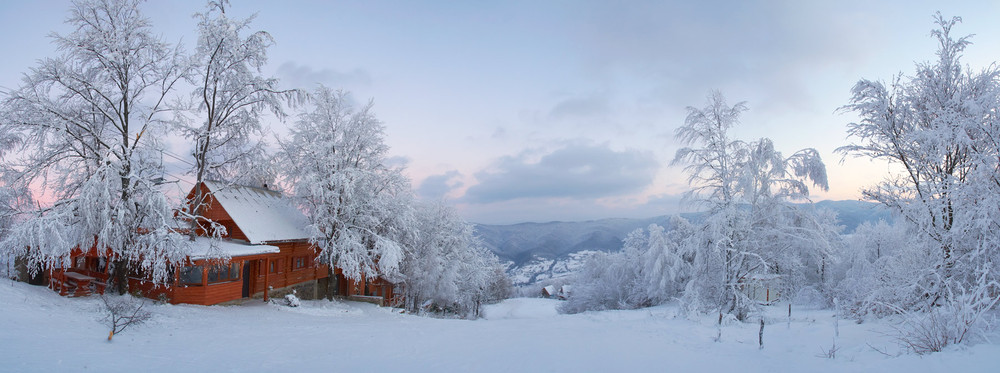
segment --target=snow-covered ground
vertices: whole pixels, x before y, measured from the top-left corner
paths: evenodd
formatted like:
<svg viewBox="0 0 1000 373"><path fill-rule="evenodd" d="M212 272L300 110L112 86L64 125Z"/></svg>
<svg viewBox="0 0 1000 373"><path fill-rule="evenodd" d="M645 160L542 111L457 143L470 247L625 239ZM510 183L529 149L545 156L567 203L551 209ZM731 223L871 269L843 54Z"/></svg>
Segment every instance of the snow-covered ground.
<svg viewBox="0 0 1000 373"><path fill-rule="evenodd" d="M240 306L148 305L154 316L150 322L116 336L112 342L106 342L107 328L100 323L99 298L64 298L44 288L6 281L0 282L0 371L158 371L181 372L208 371L331 371L564 372L668 371L751 372L1000 372L1000 345L990 344L954 347L940 353L923 356L908 354L885 356L868 345L896 355L900 349L886 333L890 328L882 322L857 324L846 319L839 322L838 352L833 360L822 356L835 340L834 318L829 310L793 310L793 319L787 323L784 306L770 308L765 318L764 349L757 349L758 324L733 322L723 327L721 342L714 342L717 331L710 317L694 321L675 316L676 306L669 305L633 311L610 311L565 315L556 314L557 300L516 298L486 308L486 318L474 321L418 317L363 303L304 301L297 309L254 301Z"/></svg>

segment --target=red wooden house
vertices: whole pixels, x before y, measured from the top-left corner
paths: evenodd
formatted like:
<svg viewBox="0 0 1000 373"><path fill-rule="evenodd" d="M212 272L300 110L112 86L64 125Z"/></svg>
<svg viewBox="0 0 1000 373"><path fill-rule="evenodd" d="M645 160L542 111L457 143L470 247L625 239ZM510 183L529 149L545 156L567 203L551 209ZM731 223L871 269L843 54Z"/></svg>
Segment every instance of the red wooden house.
<svg viewBox="0 0 1000 373"><path fill-rule="evenodd" d="M384 279L353 281L344 278L337 269L334 278L330 278L330 267L314 262L317 252L309 243L306 217L278 192L256 187L228 185L216 182L206 182L198 186L206 197L201 214L225 227L221 241L198 236L192 244L192 251L183 266L175 269L174 279L164 284L153 283L140 275L130 278L130 289L138 289L151 298L166 298L172 303L186 303L208 305L237 301L244 298L280 296L295 291L298 296L305 299L315 299L328 294L353 297L385 305L395 305L401 301L394 286ZM75 251L72 268L50 271L50 286L64 294L85 295L89 293L88 289L102 291L107 278L106 255L100 255L93 249L87 252ZM208 227L203 225L198 231L199 236L208 235ZM212 259L227 256L228 260ZM188 197L193 197L194 188Z"/></svg>

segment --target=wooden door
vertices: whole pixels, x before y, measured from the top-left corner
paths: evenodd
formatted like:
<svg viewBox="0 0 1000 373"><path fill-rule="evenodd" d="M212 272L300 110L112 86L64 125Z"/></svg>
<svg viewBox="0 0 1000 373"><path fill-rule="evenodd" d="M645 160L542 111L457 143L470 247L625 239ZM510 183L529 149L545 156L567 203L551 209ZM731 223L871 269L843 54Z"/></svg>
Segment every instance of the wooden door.
<svg viewBox="0 0 1000 373"><path fill-rule="evenodd" d="M251 288L253 284L253 278L252 274L257 273L251 270L256 261L244 261L243 263L242 278L243 276L242 297L246 298L250 297L253 293Z"/></svg>

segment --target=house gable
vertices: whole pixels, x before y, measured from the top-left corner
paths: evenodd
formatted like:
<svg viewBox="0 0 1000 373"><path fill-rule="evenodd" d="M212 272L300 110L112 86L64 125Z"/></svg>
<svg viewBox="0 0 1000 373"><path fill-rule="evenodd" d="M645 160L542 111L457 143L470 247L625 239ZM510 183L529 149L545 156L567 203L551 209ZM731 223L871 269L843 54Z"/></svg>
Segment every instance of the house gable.
<svg viewBox="0 0 1000 373"><path fill-rule="evenodd" d="M225 226L228 232L228 237L247 241L252 244L259 244L306 240L310 237L305 228L309 222L306 217L278 192L260 188L236 185L228 185L212 181L206 181L200 186L206 196L206 205L202 211L202 215ZM188 195L193 196L193 192Z"/></svg>

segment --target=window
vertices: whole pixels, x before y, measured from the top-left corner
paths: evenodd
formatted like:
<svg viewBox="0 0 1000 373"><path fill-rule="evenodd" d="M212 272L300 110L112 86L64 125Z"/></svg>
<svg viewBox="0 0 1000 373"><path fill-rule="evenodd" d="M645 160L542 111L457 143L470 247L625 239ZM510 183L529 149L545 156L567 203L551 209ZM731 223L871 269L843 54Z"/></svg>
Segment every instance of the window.
<svg viewBox="0 0 1000 373"><path fill-rule="evenodd" d="M238 263L232 263L230 267L229 274L229 278L234 280L240 278L240 264Z"/></svg>
<svg viewBox="0 0 1000 373"><path fill-rule="evenodd" d="M293 269L297 270L302 269L306 267L308 262L307 257L303 256L299 257L295 257L294 260L294 265Z"/></svg>
<svg viewBox="0 0 1000 373"><path fill-rule="evenodd" d="M239 275L240 263L233 262L227 265L218 265L210 267L208 274L208 282L210 283L234 281L239 279Z"/></svg>
<svg viewBox="0 0 1000 373"><path fill-rule="evenodd" d="M200 285L202 281L203 266L189 266L182 269L180 273L180 281L182 284L195 285Z"/></svg>
<svg viewBox="0 0 1000 373"><path fill-rule="evenodd" d="M270 273L279 273L283 272L283 268L282 265L283 260L279 259L275 259L270 261L270 265L269 270Z"/></svg>

